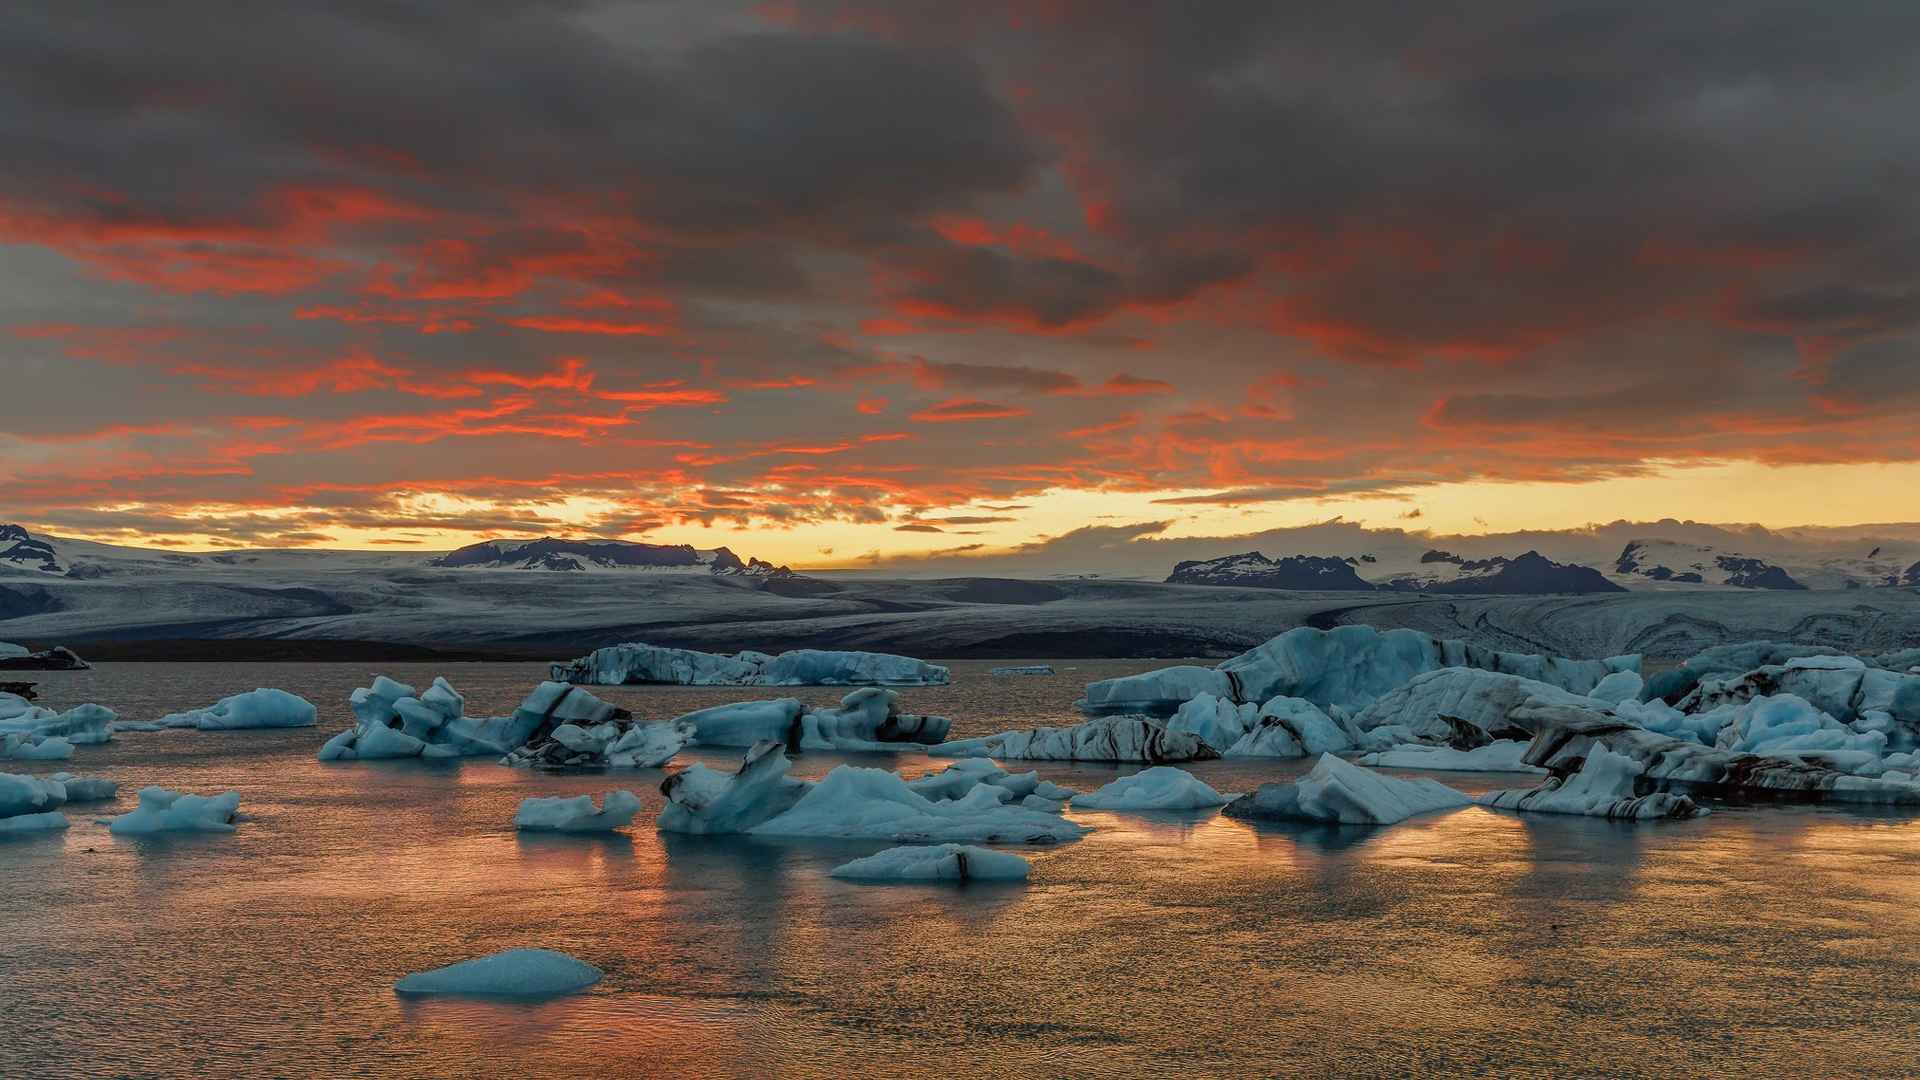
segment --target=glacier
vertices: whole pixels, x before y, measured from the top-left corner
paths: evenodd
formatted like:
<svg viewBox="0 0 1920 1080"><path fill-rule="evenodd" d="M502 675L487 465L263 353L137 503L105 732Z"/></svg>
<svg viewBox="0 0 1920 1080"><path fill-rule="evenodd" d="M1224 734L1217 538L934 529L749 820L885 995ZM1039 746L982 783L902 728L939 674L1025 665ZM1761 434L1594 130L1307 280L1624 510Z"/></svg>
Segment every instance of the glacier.
<svg viewBox="0 0 1920 1080"><path fill-rule="evenodd" d="M1156 766L1116 780L1090 793L1075 796L1072 801L1073 808L1110 811L1173 811L1212 808L1226 805L1233 796L1224 795L1184 770L1168 766Z"/></svg>
<svg viewBox="0 0 1920 1080"><path fill-rule="evenodd" d="M523 800L514 817L515 828L524 831L547 831L565 833L599 833L610 832L630 824L641 808L643 803L632 791L610 790L603 795L601 808L596 808L590 795L571 797L536 797Z"/></svg>
<svg viewBox="0 0 1920 1080"><path fill-rule="evenodd" d="M765 742L748 751L738 772L729 775L698 764L667 778L660 788L669 801L656 822L662 831L708 834L741 833L763 836L891 840L896 843L1055 843L1080 838L1086 830L1053 812L1007 803L1009 790L992 784L976 784L956 798L929 799L896 773L841 764L818 781L797 781L785 775L791 763L781 743Z"/></svg>
<svg viewBox="0 0 1920 1080"><path fill-rule="evenodd" d="M513 949L423 972L408 975L395 982L395 991L399 994L485 996L536 998L574 993L590 987L602 978L603 971L564 953L543 949Z"/></svg>
<svg viewBox="0 0 1920 1080"><path fill-rule="evenodd" d="M1302 698L1323 709L1334 707L1357 710L1421 674L1442 668L1470 668L1521 676L1584 695L1616 671L1638 671L1639 656L1620 656L1601 661L1573 660L1555 656L1499 652L1457 640L1443 640L1409 629L1381 631L1358 624L1326 630L1299 626L1213 668L1181 666L1089 684L1078 707L1092 715L1134 712L1166 716L1202 692L1238 702L1265 701L1281 696Z"/></svg>
<svg viewBox="0 0 1920 1080"><path fill-rule="evenodd" d="M899 846L837 866L830 873L833 877L866 882L991 881L1025 881L1029 876L1031 865L1025 857L971 845L940 844Z"/></svg>
<svg viewBox="0 0 1920 1080"><path fill-rule="evenodd" d="M988 757L1001 759L1077 761L1171 763L1212 759L1221 756L1196 735L1169 730L1161 720L1143 716L1104 716L1066 727L1044 727L1004 732L983 737L945 742L929 748L927 754L937 757Z"/></svg>
<svg viewBox="0 0 1920 1080"><path fill-rule="evenodd" d="M913 686L946 685L950 680L950 670L909 657L883 653L802 649L772 655L747 650L731 655L649 645L635 642L603 647L584 657L551 666L553 681L590 685L614 685L655 683L710 686Z"/></svg>
<svg viewBox="0 0 1920 1080"><path fill-rule="evenodd" d="M1323 754L1310 772L1298 781L1262 784L1256 791L1230 802L1223 813L1236 818L1299 820L1344 824L1383 825L1396 823L1415 815L1466 806L1472 802L1463 794L1434 780L1394 778L1377 773L1330 754Z"/></svg>

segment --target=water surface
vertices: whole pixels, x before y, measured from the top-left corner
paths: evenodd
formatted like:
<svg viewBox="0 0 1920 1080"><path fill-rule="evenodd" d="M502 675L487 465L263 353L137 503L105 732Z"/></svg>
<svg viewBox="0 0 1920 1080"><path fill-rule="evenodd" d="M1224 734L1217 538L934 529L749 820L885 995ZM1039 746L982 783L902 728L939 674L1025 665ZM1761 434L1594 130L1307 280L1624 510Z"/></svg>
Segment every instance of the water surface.
<svg viewBox="0 0 1920 1080"><path fill-rule="evenodd" d="M887 845L663 836L653 830L661 771L552 777L482 763L317 763L313 751L348 720L345 693L368 680L369 664L114 664L39 677L48 705L97 700L139 720L260 685L284 686L321 704L320 727L288 732L122 734L105 747L80 748L73 771L119 779L126 794L110 807L71 809L68 833L0 842L0 1076L361 1076L376 1077L793 1076L1400 1075L1423 1072L1618 1076L1745 1073L1912 1075L1920 1043L1920 829L1914 819L1807 807L1726 807L1703 821L1640 826L1466 809L1383 829L1253 827L1215 814L1073 814L1095 831L1079 843L1035 851L1027 886L861 886L828 878L828 869ZM563 949L608 971L590 992L531 1006L395 996L399 976L516 945ZM910 709L953 714L959 736L1068 719L1082 683L1155 663L1075 661L1056 678L989 678L990 663L957 663L955 686L905 691ZM143 784L240 793L250 820L228 836L114 839L92 817L125 811ZM647 804L628 837L521 839L509 824L520 798L631 787ZM537 664L439 664L481 714L508 711L543 672ZM618 688L603 692L649 718L752 695L734 689ZM1192 770L1225 791L1300 772L1306 762L1207 762ZM803 755L795 772L813 777L844 761L920 773L948 763L904 755ZM1088 790L1130 769L1038 765L1047 778ZM1440 777L1471 792L1525 781L1456 773ZM374 668L423 684L437 669L397 663ZM696 752L682 758L726 765L737 754Z"/></svg>

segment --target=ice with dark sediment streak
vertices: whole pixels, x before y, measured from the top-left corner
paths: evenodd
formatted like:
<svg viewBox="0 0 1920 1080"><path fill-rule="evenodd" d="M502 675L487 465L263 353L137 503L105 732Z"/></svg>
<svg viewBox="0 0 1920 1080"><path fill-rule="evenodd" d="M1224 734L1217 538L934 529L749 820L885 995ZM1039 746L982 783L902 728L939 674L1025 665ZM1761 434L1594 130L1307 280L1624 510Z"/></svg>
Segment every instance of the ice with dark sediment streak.
<svg viewBox="0 0 1920 1080"><path fill-rule="evenodd" d="M1435 780L1391 777L1354 764L1330 754L1323 754L1310 772L1299 780L1266 784L1226 805L1225 815L1241 818L1313 821L1338 824L1381 825L1397 823L1415 815L1471 805L1467 796Z"/></svg>
<svg viewBox="0 0 1920 1080"><path fill-rule="evenodd" d="M830 872L833 877L872 883L952 881L1025 881L1032 865L1022 856L972 845L938 844L895 847L836 867Z"/></svg>
<svg viewBox="0 0 1920 1080"><path fill-rule="evenodd" d="M1005 760L1045 760L1095 762L1177 763L1217 758L1221 755L1193 733L1170 731L1163 721L1145 716L1105 716L1066 727L1047 727L1010 731L984 737L947 742L928 748L929 755L939 757L987 757Z"/></svg>
<svg viewBox="0 0 1920 1080"><path fill-rule="evenodd" d="M762 836L892 840L897 843L1054 843L1080 838L1085 830L1060 816L1057 810L1035 808L1026 800L1011 804L1009 790L992 783L977 783L953 798L928 798L894 772L840 765L817 782L796 780L785 775L791 763L780 744L768 742L750 749L737 773L723 773L698 764L667 778L661 788L669 803L657 819L661 831L711 834L746 833Z"/></svg>
<svg viewBox="0 0 1920 1080"><path fill-rule="evenodd" d="M1781 664L1762 666L1737 676L1704 679L1676 706L1684 713L1699 714L1761 698L1793 695L1841 723L1884 732L1889 749L1903 751L1920 750L1920 675L1873 667L1854 657L1814 656L1793 658Z"/></svg>
<svg viewBox="0 0 1920 1080"><path fill-rule="evenodd" d="M1591 816L1617 820L1658 820L1696 818L1709 812L1686 795L1656 790L1638 791L1642 774L1639 764L1627 756L1610 751L1605 745L1592 745L1578 771L1568 776L1553 775L1536 788L1490 791L1474 800L1482 806L1521 811Z"/></svg>
<svg viewBox="0 0 1920 1080"><path fill-rule="evenodd" d="M1526 722L1515 718L1515 711L1530 702L1601 706L1600 701L1522 676L1468 668L1443 668L1420 675L1380 697L1353 717L1353 725L1364 733L1389 728L1404 732L1403 741L1422 741L1468 749L1497 739L1530 739L1534 732Z"/></svg>
<svg viewBox="0 0 1920 1080"><path fill-rule="evenodd" d="M950 669L910 657L872 652L801 649L774 655L751 651L729 655L635 643L603 647L586 656L552 666L553 680L590 685L663 684L714 686L913 686L944 685L950 681Z"/></svg>
<svg viewBox="0 0 1920 1080"><path fill-rule="evenodd" d="M632 719L627 711L602 701L582 688L555 682L540 683L510 716L481 719L464 716L465 700L444 678L437 678L426 692L381 676L368 687L355 690L349 699L358 724L327 741L318 754L322 761L406 758L447 759L474 756L501 757L527 746L550 742L556 729L568 724L583 730Z"/></svg>
<svg viewBox="0 0 1920 1080"><path fill-rule="evenodd" d="M1463 667L1517 675L1584 695L1613 672L1639 670L1637 655L1601 660L1577 660L1544 655L1499 652L1456 640L1441 640L1408 628L1383 631L1355 624L1327 630L1299 626L1213 668L1182 666L1092 683L1078 705L1093 714L1138 712L1166 716L1202 692L1238 702L1263 702L1282 696L1303 698L1324 709L1357 710L1421 674L1442 668Z"/></svg>
<svg viewBox="0 0 1920 1080"><path fill-rule="evenodd" d="M1506 772L1542 775L1547 771L1525 763L1524 756L1531 743L1519 740L1497 740L1466 750L1448 746L1409 743L1365 754L1356 759L1358 764L1375 767L1433 771L1466 772Z"/></svg>
<svg viewBox="0 0 1920 1080"><path fill-rule="evenodd" d="M749 747L763 741L781 742L793 753L805 750L896 750L912 744L936 744L946 737L952 722L946 717L905 713L901 710L899 695L882 687L863 687L846 694L837 707L811 707L794 698L742 702L703 709L677 717L675 722L692 728L694 743L705 746Z"/></svg>

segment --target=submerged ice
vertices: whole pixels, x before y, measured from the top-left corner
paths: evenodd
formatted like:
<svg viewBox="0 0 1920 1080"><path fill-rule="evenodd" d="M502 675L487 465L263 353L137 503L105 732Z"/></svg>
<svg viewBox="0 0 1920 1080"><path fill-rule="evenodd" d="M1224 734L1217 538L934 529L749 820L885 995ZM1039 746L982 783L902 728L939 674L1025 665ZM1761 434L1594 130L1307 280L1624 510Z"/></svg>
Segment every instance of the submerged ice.
<svg viewBox="0 0 1920 1080"><path fill-rule="evenodd" d="M602 978L603 971L564 953L549 949L514 949L403 977L394 984L396 993L538 998L574 993L592 986Z"/></svg>

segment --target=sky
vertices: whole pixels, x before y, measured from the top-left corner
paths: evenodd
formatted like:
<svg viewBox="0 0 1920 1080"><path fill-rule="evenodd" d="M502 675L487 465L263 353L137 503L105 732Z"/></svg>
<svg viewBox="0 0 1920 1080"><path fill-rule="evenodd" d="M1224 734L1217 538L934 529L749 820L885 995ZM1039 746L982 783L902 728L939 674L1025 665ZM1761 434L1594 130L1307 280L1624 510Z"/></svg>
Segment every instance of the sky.
<svg viewBox="0 0 1920 1080"><path fill-rule="evenodd" d="M594 535L715 546L806 567L1004 550L1084 528L1155 523L1162 536L1246 534L1328 520L1442 533L1505 532L1668 517L1786 527L1920 519L1920 4L1897 2L1690 4L1514 0L1449 12L1395 3L764 2L101 5L78 0L9 16L0 66L0 518L61 536L172 546L450 547L489 536Z"/></svg>

